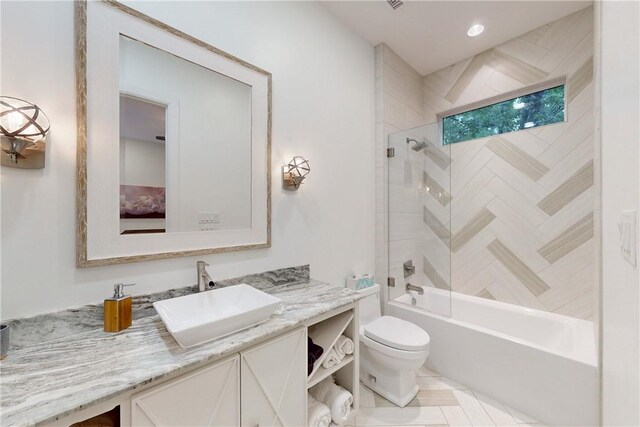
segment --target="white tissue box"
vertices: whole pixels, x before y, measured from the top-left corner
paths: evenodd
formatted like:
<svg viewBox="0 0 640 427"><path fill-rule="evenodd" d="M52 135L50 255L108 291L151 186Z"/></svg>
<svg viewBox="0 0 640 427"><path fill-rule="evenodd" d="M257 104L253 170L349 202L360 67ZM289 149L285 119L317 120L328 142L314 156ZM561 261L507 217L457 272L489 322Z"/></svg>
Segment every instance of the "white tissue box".
<svg viewBox="0 0 640 427"><path fill-rule="evenodd" d="M373 275L365 274L357 276L355 275L347 278L347 287L351 289L358 290L374 286L375 282Z"/></svg>

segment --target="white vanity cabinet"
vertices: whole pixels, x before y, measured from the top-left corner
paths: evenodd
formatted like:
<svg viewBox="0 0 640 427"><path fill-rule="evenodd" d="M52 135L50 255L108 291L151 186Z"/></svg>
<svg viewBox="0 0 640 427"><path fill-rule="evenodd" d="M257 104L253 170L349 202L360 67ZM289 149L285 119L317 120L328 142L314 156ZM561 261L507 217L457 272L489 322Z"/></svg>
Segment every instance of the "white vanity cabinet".
<svg viewBox="0 0 640 427"><path fill-rule="evenodd" d="M307 382L307 337L306 328L301 328L240 353L241 365L241 426L304 426L307 422L306 410L307 406L306 386Z"/></svg>
<svg viewBox="0 0 640 427"><path fill-rule="evenodd" d="M99 425L102 418L109 417L118 421L114 424L124 427L137 426L303 426L307 425L307 390L331 375L335 375L335 381L353 394L353 404L350 423L354 422L358 407L358 374L357 307L353 303L308 320L295 329L273 337L214 362L178 376L171 376L163 380L136 389L59 419L47 425L81 427ZM355 353L346 357L338 364L328 369L321 366L321 361L317 362L310 376L307 371L307 337L311 336L315 343L331 348L342 334L354 339Z"/></svg>
<svg viewBox="0 0 640 427"><path fill-rule="evenodd" d="M131 425L136 426L235 426L240 424L240 357L237 355L225 360L148 389L133 395L131 399Z"/></svg>
<svg viewBox="0 0 640 427"><path fill-rule="evenodd" d="M257 345L230 358L137 393L131 397L131 426L271 426L275 425L290 426L302 426L306 424L306 355L307 339L306 328L300 328Z"/></svg>

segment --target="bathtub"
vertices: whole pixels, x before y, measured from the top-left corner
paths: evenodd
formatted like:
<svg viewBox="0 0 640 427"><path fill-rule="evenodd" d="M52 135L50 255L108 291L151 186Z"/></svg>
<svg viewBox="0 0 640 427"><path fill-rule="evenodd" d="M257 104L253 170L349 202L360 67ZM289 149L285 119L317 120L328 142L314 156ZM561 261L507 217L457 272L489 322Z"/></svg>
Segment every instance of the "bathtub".
<svg viewBox="0 0 640 427"><path fill-rule="evenodd" d="M595 340L592 322L467 295L426 287L423 295L406 294L388 302L386 313L412 322L426 330L432 339L427 365L448 378L495 399L549 425L568 426L590 426L598 424L599 388ZM451 313L451 317L434 313ZM413 296L417 305L411 306Z"/></svg>

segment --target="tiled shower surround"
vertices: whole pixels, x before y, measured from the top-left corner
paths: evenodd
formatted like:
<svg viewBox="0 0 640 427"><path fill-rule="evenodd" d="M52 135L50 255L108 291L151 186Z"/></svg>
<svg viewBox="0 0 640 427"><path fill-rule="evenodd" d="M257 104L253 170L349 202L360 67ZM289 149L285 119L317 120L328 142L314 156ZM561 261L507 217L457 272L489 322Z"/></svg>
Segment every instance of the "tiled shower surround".
<svg viewBox="0 0 640 427"><path fill-rule="evenodd" d="M378 175L378 198L388 203L391 214L388 240L391 274L399 284L392 292L392 296L404 292L401 270L403 258L411 257L422 274L410 280L415 284L425 284L468 294L586 319L592 319L596 284L596 242L594 236L594 215L598 191L594 183L593 94L593 8L589 7L516 38L494 48L421 78L420 103L415 99L415 72L386 46L378 46L378 95L382 102L378 109L378 142L382 153L389 133L437 121L437 114L504 93L560 77L566 77L567 122L453 144L445 147L410 154L411 165L422 165L421 184L441 191L426 192L418 206L399 206L393 180L395 168L407 168L402 160L392 160ZM384 254L378 253L377 275L387 275ZM378 223L379 243L388 235L383 225ZM385 180L391 175L390 195L386 193ZM415 116L419 104L421 121Z"/></svg>

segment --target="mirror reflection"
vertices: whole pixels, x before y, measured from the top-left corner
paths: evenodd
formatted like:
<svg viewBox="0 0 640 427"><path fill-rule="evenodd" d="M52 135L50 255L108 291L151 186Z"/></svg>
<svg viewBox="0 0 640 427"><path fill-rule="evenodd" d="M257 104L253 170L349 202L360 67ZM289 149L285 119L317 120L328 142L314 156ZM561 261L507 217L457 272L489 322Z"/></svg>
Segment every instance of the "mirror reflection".
<svg viewBox="0 0 640 427"><path fill-rule="evenodd" d="M251 86L124 35L120 35L119 66L120 110L120 234L129 234L246 229L251 228L251 140Z"/></svg>
<svg viewBox="0 0 640 427"><path fill-rule="evenodd" d="M151 233L161 233L166 231L166 177L165 122L166 106L125 95L120 95L120 234Z"/></svg>

